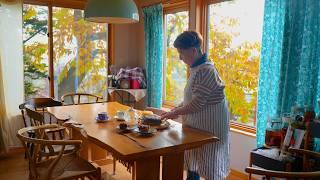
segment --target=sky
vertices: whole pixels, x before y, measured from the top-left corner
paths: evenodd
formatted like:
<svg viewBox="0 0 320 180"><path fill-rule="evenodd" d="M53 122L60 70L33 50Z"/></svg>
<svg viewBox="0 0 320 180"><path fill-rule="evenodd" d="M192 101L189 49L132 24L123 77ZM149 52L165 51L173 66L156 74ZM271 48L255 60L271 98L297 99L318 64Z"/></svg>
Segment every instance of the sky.
<svg viewBox="0 0 320 180"><path fill-rule="evenodd" d="M220 22L221 17L228 17L237 18L239 21L239 25L231 29L227 29L227 31L240 32L239 37L234 39L233 44L235 46L240 44L246 41L261 41L262 37L263 20L264 10L264 0L235 0L231 2L224 2L210 5L209 8L210 15L209 16L209 20L214 23L219 25L219 20ZM214 12L217 15L213 15Z"/></svg>

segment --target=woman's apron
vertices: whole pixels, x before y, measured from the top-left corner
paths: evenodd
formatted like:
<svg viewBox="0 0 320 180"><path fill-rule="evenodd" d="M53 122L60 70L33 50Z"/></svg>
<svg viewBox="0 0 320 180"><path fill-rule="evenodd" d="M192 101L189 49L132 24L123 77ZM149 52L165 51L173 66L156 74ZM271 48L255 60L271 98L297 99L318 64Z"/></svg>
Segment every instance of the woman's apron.
<svg viewBox="0 0 320 180"><path fill-rule="evenodd" d="M214 143L208 144L196 149L186 151L185 156L185 169L198 172L200 176L205 178L209 180L218 179L224 179L228 176L229 172L229 114L226 100L224 100L218 104L210 105L206 105L201 111L189 114L183 116L183 124L205 131L212 133L220 139L219 141ZM189 103L192 99L192 90L193 80L197 72L203 65L191 69L191 73L186 86L184 90L184 104Z"/></svg>

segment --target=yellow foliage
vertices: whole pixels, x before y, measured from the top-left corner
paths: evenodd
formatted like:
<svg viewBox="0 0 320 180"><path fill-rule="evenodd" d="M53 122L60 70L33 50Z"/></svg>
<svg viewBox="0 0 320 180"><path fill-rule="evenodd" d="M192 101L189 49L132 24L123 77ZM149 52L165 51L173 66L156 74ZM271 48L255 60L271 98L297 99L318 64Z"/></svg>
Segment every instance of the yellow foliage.
<svg viewBox="0 0 320 180"><path fill-rule="evenodd" d="M221 76L225 84L225 92L229 105L230 112L241 122L247 123L253 120L255 115L255 111L258 81L260 53L260 42L245 42L236 47L231 48L232 39L238 35L237 33L229 33L220 29L213 24L210 24L209 39L210 46L209 53L209 59L213 61ZM237 21L235 20L229 19L229 21L220 22L230 26L235 26Z"/></svg>

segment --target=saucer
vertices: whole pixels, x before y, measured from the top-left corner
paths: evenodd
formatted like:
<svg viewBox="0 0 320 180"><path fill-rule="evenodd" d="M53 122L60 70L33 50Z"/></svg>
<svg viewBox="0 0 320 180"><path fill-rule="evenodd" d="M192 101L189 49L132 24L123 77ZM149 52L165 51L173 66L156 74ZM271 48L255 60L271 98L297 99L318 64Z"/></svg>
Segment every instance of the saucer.
<svg viewBox="0 0 320 180"><path fill-rule="evenodd" d="M99 116L95 117L96 122L106 122L110 119L108 118L104 120L99 119L98 117Z"/></svg>
<svg viewBox="0 0 320 180"><path fill-rule="evenodd" d="M157 129L156 129L152 127L150 127L148 132L144 132L139 130L139 128L135 128L133 131L137 133L142 136L150 136L157 132Z"/></svg>
<svg viewBox="0 0 320 180"><path fill-rule="evenodd" d="M159 125L151 125L152 127L158 130L162 130L166 129L170 127L170 123L168 121L164 121Z"/></svg>

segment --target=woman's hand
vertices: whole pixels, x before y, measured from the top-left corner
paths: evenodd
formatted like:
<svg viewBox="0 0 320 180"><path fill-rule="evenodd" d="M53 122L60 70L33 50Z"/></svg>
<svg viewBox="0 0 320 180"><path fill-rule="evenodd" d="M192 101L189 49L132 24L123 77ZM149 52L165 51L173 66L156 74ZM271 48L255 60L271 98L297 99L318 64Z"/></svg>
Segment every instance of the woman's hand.
<svg viewBox="0 0 320 180"><path fill-rule="evenodd" d="M178 115L173 111L169 111L171 112L166 112L160 115L160 119L162 120L163 119L177 119L178 117Z"/></svg>

